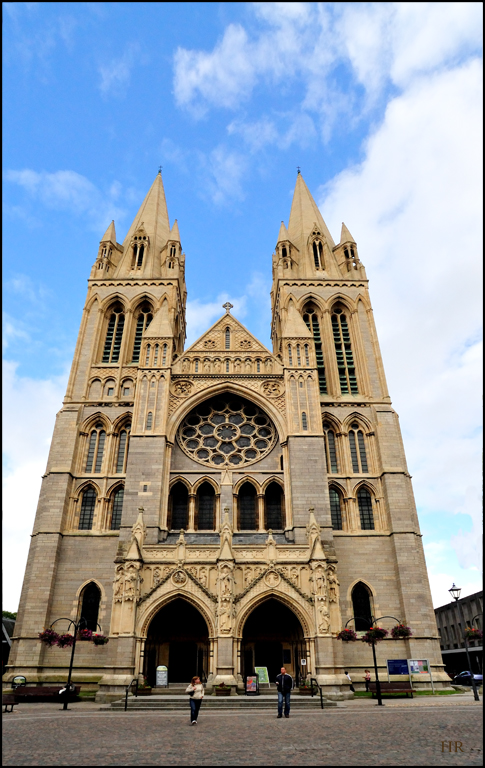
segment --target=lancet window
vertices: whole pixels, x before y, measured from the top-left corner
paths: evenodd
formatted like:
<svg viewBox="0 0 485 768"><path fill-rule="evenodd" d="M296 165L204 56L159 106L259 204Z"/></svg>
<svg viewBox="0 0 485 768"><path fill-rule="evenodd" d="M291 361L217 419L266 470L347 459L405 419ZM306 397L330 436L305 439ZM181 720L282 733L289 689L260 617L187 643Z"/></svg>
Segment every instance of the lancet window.
<svg viewBox="0 0 485 768"><path fill-rule="evenodd" d="M283 491L280 485L275 482L271 482L266 489L264 501L265 501L265 529L280 530L284 528L283 514L284 510Z"/></svg>
<svg viewBox="0 0 485 768"><path fill-rule="evenodd" d="M313 240L312 246L315 268L318 269L323 269L323 251L322 242L319 240Z"/></svg>
<svg viewBox="0 0 485 768"><path fill-rule="evenodd" d="M122 512L124 496L124 487L121 486L116 489L111 498L111 524L110 526L111 530L119 530L121 525Z"/></svg>
<svg viewBox="0 0 485 768"><path fill-rule="evenodd" d="M83 589L81 600L80 619L84 619L86 623L82 622L81 629L87 629L93 632L98 632L98 619L101 594L99 589L95 583L91 582Z"/></svg>
<svg viewBox="0 0 485 768"><path fill-rule="evenodd" d="M100 473L102 468L103 455L106 437L106 433L102 423L97 423L95 427L91 432L89 440L87 457L85 471L87 473Z"/></svg>
<svg viewBox="0 0 485 768"><path fill-rule="evenodd" d="M205 482L198 488L196 500L196 526L197 530L215 530L215 492L213 487L209 482Z"/></svg>
<svg viewBox="0 0 485 768"><path fill-rule="evenodd" d="M320 326L315 308L310 305L304 310L303 319L309 329L312 333L314 342L317 368L320 394L327 394L326 376L323 356Z"/></svg>
<svg viewBox="0 0 485 768"><path fill-rule="evenodd" d="M239 521L239 530L258 530L257 509L257 499L255 487L251 483L247 482L242 485L238 495Z"/></svg>
<svg viewBox="0 0 485 768"><path fill-rule="evenodd" d="M352 591L352 602L353 614L355 618L355 631L367 631L369 628L372 616L370 596L369 590L363 582L358 582L354 587Z"/></svg>
<svg viewBox="0 0 485 768"><path fill-rule="evenodd" d="M128 456L129 442L130 431L131 425L128 425L120 431L119 437L117 461L116 473L126 473L126 465Z"/></svg>
<svg viewBox="0 0 485 768"><path fill-rule="evenodd" d="M139 362L142 339L143 333L150 323L153 318L152 309L148 302L144 302L140 308L139 313L137 318L135 334L132 358L132 363L137 363Z"/></svg>
<svg viewBox="0 0 485 768"><path fill-rule="evenodd" d="M142 266L145 253L147 246L147 237L142 235L138 235L134 237L132 260L132 269L140 269Z"/></svg>
<svg viewBox="0 0 485 768"><path fill-rule="evenodd" d="M342 530L342 502L341 495L334 487L330 487L329 492L330 501L331 517L332 525L333 529L338 530Z"/></svg>
<svg viewBox="0 0 485 768"><path fill-rule="evenodd" d="M82 492L81 508L79 522L79 530L92 530L96 500L96 491L90 485Z"/></svg>
<svg viewBox="0 0 485 768"><path fill-rule="evenodd" d="M302 430L306 431L308 429L308 425L307 416L306 412L302 412L301 416L302 420Z"/></svg>
<svg viewBox="0 0 485 768"><path fill-rule="evenodd" d="M169 507L170 529L178 531L182 529L186 530L188 526L188 490L184 483L178 481L171 489L169 500Z"/></svg>
<svg viewBox="0 0 485 768"><path fill-rule="evenodd" d="M146 428L147 430L151 430L153 421L153 416L152 412L149 412L147 415L146 424Z"/></svg>
<svg viewBox="0 0 485 768"><path fill-rule="evenodd" d="M225 349L230 349L230 329L227 327L225 331Z"/></svg>
<svg viewBox="0 0 485 768"><path fill-rule="evenodd" d="M109 318L105 342L102 359L102 363L115 363L119 361L119 357L123 332L124 326L124 317L123 308L120 303L116 303L112 309Z"/></svg>
<svg viewBox="0 0 485 768"><path fill-rule="evenodd" d="M364 436L358 422L353 422L349 431L349 441L353 472L356 473L368 473L368 467Z"/></svg>
<svg viewBox="0 0 485 768"><path fill-rule="evenodd" d="M372 497L369 491L365 488L360 488L357 495L361 527L362 530L374 530L374 519L372 501Z"/></svg>
<svg viewBox="0 0 485 768"><path fill-rule="evenodd" d="M339 469L338 468L337 454L336 449L335 434L329 422L324 422L323 426L325 441L326 463L328 473L338 473Z"/></svg>
<svg viewBox="0 0 485 768"><path fill-rule="evenodd" d="M331 318L340 384L342 394L358 394L358 390L355 367L351 345L350 333L346 316L341 308L336 308Z"/></svg>

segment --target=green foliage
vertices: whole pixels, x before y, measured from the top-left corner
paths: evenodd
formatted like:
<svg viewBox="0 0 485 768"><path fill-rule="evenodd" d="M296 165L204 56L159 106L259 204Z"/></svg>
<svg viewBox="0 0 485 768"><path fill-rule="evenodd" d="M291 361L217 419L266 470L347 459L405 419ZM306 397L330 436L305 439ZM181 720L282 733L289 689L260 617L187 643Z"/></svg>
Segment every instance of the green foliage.
<svg viewBox="0 0 485 768"><path fill-rule="evenodd" d="M14 620L16 620L17 616L17 612L12 612L4 610L2 610L2 617L8 618Z"/></svg>

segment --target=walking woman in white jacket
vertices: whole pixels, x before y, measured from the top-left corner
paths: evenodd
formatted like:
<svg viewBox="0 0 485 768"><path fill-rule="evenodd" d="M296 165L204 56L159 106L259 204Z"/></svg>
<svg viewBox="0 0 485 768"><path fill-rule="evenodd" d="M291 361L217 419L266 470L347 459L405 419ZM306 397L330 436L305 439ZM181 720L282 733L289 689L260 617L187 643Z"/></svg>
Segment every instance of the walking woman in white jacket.
<svg viewBox="0 0 485 768"><path fill-rule="evenodd" d="M190 697L191 717L191 724L196 726L199 712L203 697L204 697L204 689L199 677L198 676L194 676L186 690Z"/></svg>

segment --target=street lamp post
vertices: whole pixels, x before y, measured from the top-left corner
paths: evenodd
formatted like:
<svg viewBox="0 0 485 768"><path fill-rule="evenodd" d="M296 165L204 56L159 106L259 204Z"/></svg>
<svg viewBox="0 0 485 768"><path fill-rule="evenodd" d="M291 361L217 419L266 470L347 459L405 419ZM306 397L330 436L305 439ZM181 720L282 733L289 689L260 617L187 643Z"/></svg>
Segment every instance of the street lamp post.
<svg viewBox="0 0 485 768"><path fill-rule="evenodd" d="M53 622L50 626L51 629L57 621L64 620L69 621L68 632L72 625L74 628L73 637L74 635L72 646L68 678L66 685L66 689L65 700L63 706L63 710L68 710L68 699L71 688L71 681L73 666L76 643L77 635L82 624L87 625L87 620L81 617L77 623L70 619L62 617ZM96 622L96 626L101 629L100 625Z"/></svg>
<svg viewBox="0 0 485 768"><path fill-rule="evenodd" d="M454 583L448 591L455 600L458 607L459 612L463 629L463 633L468 667L470 671L472 685L475 701L479 701L479 697L473 671L471 665L468 647L468 640L466 634L465 620L462 606L459 600L461 592L461 588L456 587Z"/></svg>
<svg viewBox="0 0 485 768"><path fill-rule="evenodd" d="M378 675L378 671L377 664L375 647L376 641L374 641L370 644L372 644L373 656L374 667L376 682L376 692L378 700L378 705L383 706L380 683ZM384 618L391 618L395 620L399 625L399 619L393 616L384 616L376 618L372 617L368 618L354 616L346 622L345 628L352 621L356 619L362 620L369 624L369 629L374 626L374 624Z"/></svg>

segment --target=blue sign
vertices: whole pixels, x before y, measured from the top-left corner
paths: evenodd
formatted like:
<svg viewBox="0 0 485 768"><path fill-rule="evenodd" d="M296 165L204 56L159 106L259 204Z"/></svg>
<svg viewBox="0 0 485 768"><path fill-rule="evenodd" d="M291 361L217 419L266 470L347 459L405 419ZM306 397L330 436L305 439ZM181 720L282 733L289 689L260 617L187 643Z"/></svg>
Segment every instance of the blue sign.
<svg viewBox="0 0 485 768"><path fill-rule="evenodd" d="M388 671L388 675L409 675L408 664L407 659L396 660L387 660Z"/></svg>

